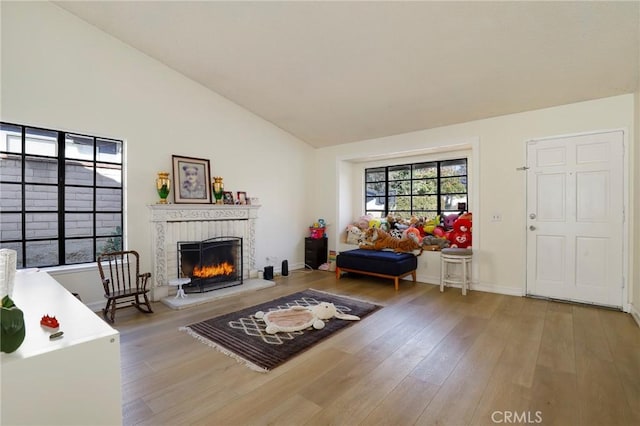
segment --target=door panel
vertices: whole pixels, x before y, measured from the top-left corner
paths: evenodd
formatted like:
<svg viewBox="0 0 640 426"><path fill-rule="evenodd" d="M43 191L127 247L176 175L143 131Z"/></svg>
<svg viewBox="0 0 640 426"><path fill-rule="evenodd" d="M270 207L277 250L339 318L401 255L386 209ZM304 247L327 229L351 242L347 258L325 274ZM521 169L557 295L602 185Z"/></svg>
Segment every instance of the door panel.
<svg viewBox="0 0 640 426"><path fill-rule="evenodd" d="M623 231L623 132L609 132L596 134L531 141L527 143L527 155L529 166L527 174L527 294L619 307L622 306Z"/></svg>
<svg viewBox="0 0 640 426"><path fill-rule="evenodd" d="M565 174L547 174L536 176L537 182L537 212L538 220L549 221L559 221L564 222L566 217L565 210L565 201L566 197L565 188Z"/></svg>

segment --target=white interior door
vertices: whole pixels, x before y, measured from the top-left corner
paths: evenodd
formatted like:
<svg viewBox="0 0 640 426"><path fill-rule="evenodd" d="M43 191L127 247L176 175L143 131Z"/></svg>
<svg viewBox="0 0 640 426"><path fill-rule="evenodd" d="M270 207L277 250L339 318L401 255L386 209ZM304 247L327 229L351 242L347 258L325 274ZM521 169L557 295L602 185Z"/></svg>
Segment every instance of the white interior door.
<svg viewBox="0 0 640 426"><path fill-rule="evenodd" d="M527 142L527 256L527 294L618 307L622 307L623 269L623 223L624 219L623 190L623 132L611 132L531 141Z"/></svg>

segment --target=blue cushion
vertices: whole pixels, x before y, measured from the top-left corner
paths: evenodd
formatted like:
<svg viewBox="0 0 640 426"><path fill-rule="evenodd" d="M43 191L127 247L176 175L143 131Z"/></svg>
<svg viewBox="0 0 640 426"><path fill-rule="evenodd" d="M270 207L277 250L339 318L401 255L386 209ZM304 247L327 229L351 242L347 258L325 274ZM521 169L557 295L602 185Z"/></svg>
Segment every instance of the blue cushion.
<svg viewBox="0 0 640 426"><path fill-rule="evenodd" d="M397 253L389 251L366 250L362 249L357 249L342 252L337 256L336 261L337 267L364 271L387 275L398 276L404 275L416 269L417 269L417 257L409 253Z"/></svg>

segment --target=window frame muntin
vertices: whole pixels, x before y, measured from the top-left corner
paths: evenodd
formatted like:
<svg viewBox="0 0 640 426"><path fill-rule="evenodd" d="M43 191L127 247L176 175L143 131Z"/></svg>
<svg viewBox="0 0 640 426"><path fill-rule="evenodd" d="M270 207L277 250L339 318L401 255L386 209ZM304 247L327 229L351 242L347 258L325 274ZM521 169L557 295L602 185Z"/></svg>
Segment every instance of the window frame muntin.
<svg viewBox="0 0 640 426"><path fill-rule="evenodd" d="M14 127L20 129L21 150L17 152L9 150L3 150L4 145L0 146L0 156L18 156L21 166L20 181L2 180L0 174L0 184L12 185L20 188L21 210L10 210L0 209L0 215L9 214L19 214L21 219L20 239L12 239L2 240L0 235L0 245L9 244L19 244L21 248L21 258L17 262L23 268L35 267L40 268L73 267L95 264L98 254L98 240L103 240L109 238L119 238L122 250L126 248L125 216L125 140L116 138L96 135L90 135L75 131L67 131L5 121L0 121L1 126ZM26 189L27 185L57 187L57 210L28 210L26 203ZM27 238L26 220L27 214L57 214L57 237ZM52 159L57 162L57 183L26 181L26 163L28 158ZM57 242L58 251L57 256L59 261L55 264L39 265L28 265L27 260L27 243L41 241ZM56 155L26 153L26 146L29 130L56 133ZM88 237L67 237L65 230L65 215L70 214L82 214L92 214L92 235ZM92 163L92 185L66 184L66 168L67 160L88 162ZM80 187L92 189L92 210L67 210L65 202L65 191L67 187ZM90 139L93 145L93 158L90 160L65 157L66 139L67 135ZM92 240L92 260L81 262L66 262L65 242L79 240ZM120 189L120 210L97 210L97 189ZM119 166L120 186L97 185L97 173L100 165L110 165ZM119 234L102 235L98 233L97 218L98 214L119 214ZM98 160L98 141L114 142L120 145L120 162Z"/></svg>
<svg viewBox="0 0 640 426"><path fill-rule="evenodd" d="M427 212L437 215L459 212L457 209L443 209L442 200L442 195L455 195L462 194L466 195L466 205L468 211L470 204L469 168L470 160L468 154L454 158L424 159L410 163L399 163L379 164L363 167L363 186L364 214L379 212L382 219L391 213L398 213L404 215L414 215L417 211L421 217ZM410 202L410 210L395 210L391 211L389 208L389 200L392 196L389 193L389 169L410 166L410 176L406 179L394 180L397 181L409 181L411 186L410 194L405 196L411 197ZM383 209L367 209L368 197L367 193L367 185L376 182L383 182L385 189ZM465 177L465 181L466 192L446 193L441 193L441 179ZM413 201L415 196L436 196L436 210L415 210ZM443 163L457 162L455 161L464 161L466 173L446 176L442 176L441 171ZM436 193L418 194L414 192L414 181L420 181L423 180L436 180ZM414 167L426 164L436 164L436 177L413 178ZM384 181L367 181L368 171L374 171L378 172L384 169Z"/></svg>

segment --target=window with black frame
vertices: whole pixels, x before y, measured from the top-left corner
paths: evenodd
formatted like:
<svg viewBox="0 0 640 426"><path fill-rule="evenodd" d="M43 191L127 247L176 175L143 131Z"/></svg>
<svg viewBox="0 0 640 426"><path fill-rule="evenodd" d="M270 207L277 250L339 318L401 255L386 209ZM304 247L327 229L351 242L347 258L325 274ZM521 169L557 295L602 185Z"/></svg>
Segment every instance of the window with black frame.
<svg viewBox="0 0 640 426"><path fill-rule="evenodd" d="M75 133L0 122L0 247L17 250L19 268L56 266L94 262L100 253L121 250L123 246L123 141Z"/></svg>
<svg viewBox="0 0 640 426"><path fill-rule="evenodd" d="M468 189L467 158L424 162L409 164L378 167L365 169L365 213L378 218L382 218L392 214L407 219L413 215L431 220L440 214L459 212L467 209L468 201Z"/></svg>

